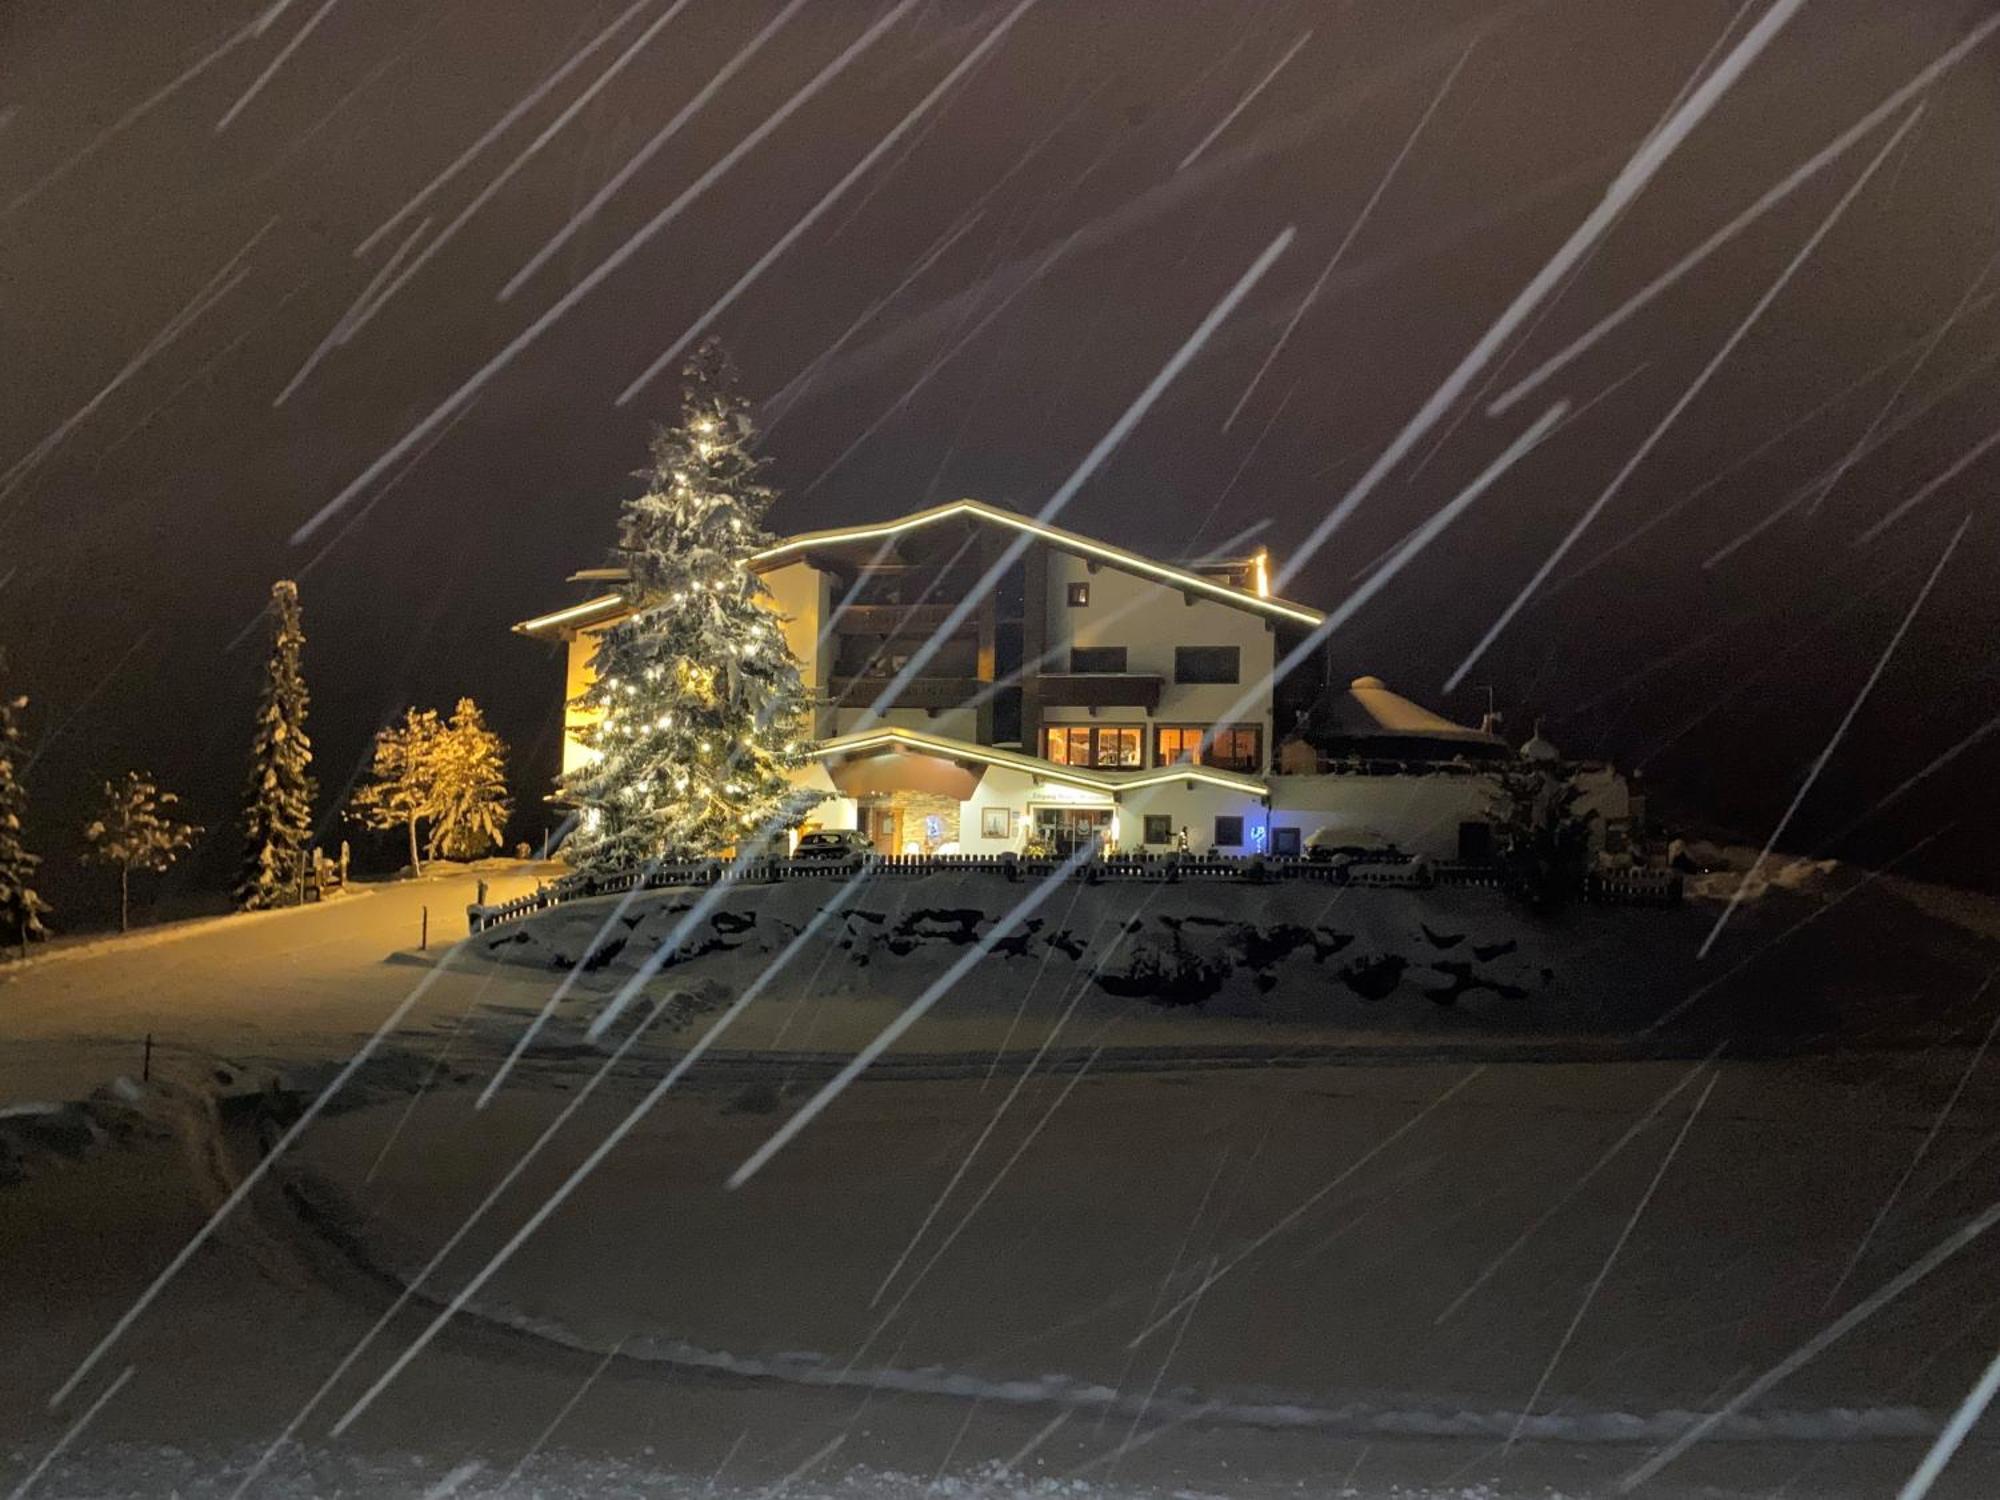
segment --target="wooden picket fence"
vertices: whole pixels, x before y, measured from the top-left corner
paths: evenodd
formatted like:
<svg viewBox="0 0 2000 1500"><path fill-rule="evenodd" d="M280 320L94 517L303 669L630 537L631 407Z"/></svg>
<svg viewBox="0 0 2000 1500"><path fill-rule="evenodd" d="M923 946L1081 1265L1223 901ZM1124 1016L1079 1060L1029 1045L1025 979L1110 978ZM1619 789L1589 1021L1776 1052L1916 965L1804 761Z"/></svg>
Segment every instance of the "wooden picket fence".
<svg viewBox="0 0 2000 1500"><path fill-rule="evenodd" d="M1116 854L1075 863L1056 857L1029 857L1010 854L872 855L848 860L798 860L770 855L739 862L714 859L667 864L604 875L571 874L510 902L468 906L469 928L475 934L574 901L653 889L766 884L794 881L845 881L859 877L895 879L959 872L986 872L1016 881L1066 877L1091 884L1129 882L1231 881L1248 884L1306 882L1374 889L1421 889L1436 886L1507 887L1507 874L1493 864L1399 859L1393 855L1362 856L1341 864L1287 856L1252 856ZM1681 877L1670 871L1595 872L1584 882L1583 899L1598 904L1669 907L1682 899Z"/></svg>

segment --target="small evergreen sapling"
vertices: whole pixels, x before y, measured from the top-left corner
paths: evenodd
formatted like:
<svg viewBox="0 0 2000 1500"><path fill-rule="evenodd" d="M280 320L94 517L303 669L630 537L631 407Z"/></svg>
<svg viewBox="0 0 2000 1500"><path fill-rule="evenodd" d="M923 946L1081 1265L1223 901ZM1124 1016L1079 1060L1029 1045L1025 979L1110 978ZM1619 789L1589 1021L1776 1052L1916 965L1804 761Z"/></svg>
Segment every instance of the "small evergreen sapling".
<svg viewBox="0 0 2000 1500"><path fill-rule="evenodd" d="M244 864L233 895L240 910L266 909L297 901L312 831L312 806L317 787L311 773L311 745L305 729L308 700L300 663L304 641L297 585L285 579L273 585L269 610L272 626L271 649L256 722L244 813L246 848Z"/></svg>
<svg viewBox="0 0 2000 1500"><path fill-rule="evenodd" d="M432 772L434 821L429 840L429 852L449 859L466 860L477 859L502 844L513 805L506 784L506 744L486 723L479 707L471 698L461 698L435 745L436 755Z"/></svg>
<svg viewBox="0 0 2000 1500"><path fill-rule="evenodd" d="M43 919L51 910L32 885L41 858L27 850L25 839L26 792L19 780L21 757L20 713L26 706L27 698L0 696L0 940L17 947L25 958L28 943L48 936Z"/></svg>
<svg viewBox="0 0 2000 1500"><path fill-rule="evenodd" d="M128 772L122 782L105 782L100 812L83 830L91 849L87 857L119 872L120 931L129 931L130 879L134 872L165 873L202 830L199 826L181 821L175 814L181 802L176 794L161 791L148 773Z"/></svg>
<svg viewBox="0 0 2000 1500"><path fill-rule="evenodd" d="M602 632L592 662L595 680L576 703L592 717L581 736L595 756L561 783L584 816L569 855L580 869L613 870L678 853L715 854L771 828L795 824L823 794L794 786L786 772L810 752L811 700L751 558L772 542L762 523L774 493L762 483L751 413L718 342L709 339L685 366L681 421L655 434L646 491L624 506L614 561L626 570L633 614Z"/></svg>

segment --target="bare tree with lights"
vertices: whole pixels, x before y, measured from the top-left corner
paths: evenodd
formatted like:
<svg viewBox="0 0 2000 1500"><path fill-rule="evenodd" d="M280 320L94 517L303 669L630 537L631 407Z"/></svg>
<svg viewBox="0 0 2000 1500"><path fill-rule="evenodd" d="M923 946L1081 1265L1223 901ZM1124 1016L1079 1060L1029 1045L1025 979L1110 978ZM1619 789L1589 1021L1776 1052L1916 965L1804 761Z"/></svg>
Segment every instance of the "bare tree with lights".
<svg viewBox="0 0 2000 1500"><path fill-rule="evenodd" d="M88 858L118 871L121 931L129 931L131 876L136 872L163 874L202 831L199 826L181 821L176 814L181 801L176 794L161 791L149 774L132 771L121 781L105 783L99 815L86 825L83 835L91 847Z"/></svg>
<svg viewBox="0 0 2000 1500"><path fill-rule="evenodd" d="M569 855L578 868L609 871L676 854L715 855L763 829L795 824L822 794L793 786L786 773L810 751L811 700L751 558L772 542L762 523L774 494L762 481L750 405L736 390L733 371L717 340L704 342L684 368L683 407L678 425L655 432L646 491L624 506L614 561L628 573L627 595L635 612L602 633L592 660L595 681L576 703L592 717L582 736L593 760L564 778L562 790L583 812Z"/></svg>
<svg viewBox="0 0 2000 1500"><path fill-rule="evenodd" d="M413 875L422 875L421 827L436 818L438 803L436 770L439 758L439 744L446 732L435 710L408 709L402 722L379 731L375 740L370 781L355 792L351 814L367 826L383 830L403 829L407 836L410 869Z"/></svg>
<svg viewBox="0 0 2000 1500"><path fill-rule="evenodd" d="M269 609L272 626L271 648L256 721L245 807L246 853L234 895L238 909L256 911L298 901L312 830L312 807L317 787L310 771L312 752L305 725L309 700L300 665L304 639L297 585L288 579L273 584Z"/></svg>
<svg viewBox="0 0 2000 1500"><path fill-rule="evenodd" d="M47 937L44 919L50 909L32 883L41 858L29 851L25 842L26 792L20 781L21 737L18 717L27 704L26 697L0 697L0 936L25 956L29 942Z"/></svg>

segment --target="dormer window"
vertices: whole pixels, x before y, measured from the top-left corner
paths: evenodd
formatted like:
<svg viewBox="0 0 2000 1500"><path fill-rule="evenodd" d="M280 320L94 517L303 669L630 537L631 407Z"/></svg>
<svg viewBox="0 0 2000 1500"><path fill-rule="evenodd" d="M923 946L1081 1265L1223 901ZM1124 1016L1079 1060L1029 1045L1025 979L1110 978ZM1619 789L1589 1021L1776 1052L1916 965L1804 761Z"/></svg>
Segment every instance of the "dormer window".
<svg viewBox="0 0 2000 1500"><path fill-rule="evenodd" d="M1067 603L1069 607L1087 607L1090 601L1090 584L1086 581L1074 581L1067 584L1066 589Z"/></svg>

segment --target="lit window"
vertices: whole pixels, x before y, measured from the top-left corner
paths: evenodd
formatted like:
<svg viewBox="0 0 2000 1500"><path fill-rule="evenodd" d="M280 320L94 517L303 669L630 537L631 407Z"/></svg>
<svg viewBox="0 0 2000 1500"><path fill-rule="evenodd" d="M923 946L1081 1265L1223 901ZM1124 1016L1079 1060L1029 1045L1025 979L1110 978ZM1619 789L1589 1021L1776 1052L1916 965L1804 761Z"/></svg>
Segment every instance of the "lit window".
<svg viewBox="0 0 2000 1500"><path fill-rule="evenodd" d="M1206 760L1208 764L1224 769L1253 774L1262 767L1261 726L1226 726L1215 731Z"/></svg>
<svg viewBox="0 0 2000 1500"><path fill-rule="evenodd" d="M1203 758L1200 749L1205 726L1175 726L1159 728L1156 733L1156 762L1161 765L1180 763L1199 764Z"/></svg>

